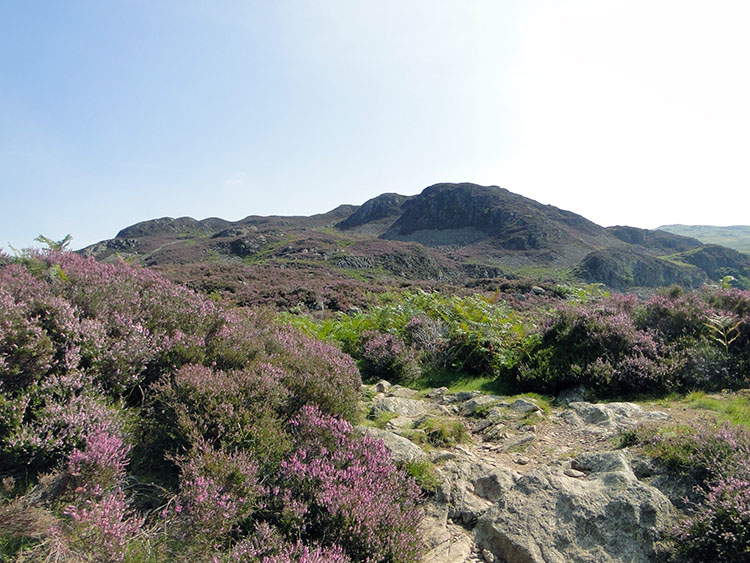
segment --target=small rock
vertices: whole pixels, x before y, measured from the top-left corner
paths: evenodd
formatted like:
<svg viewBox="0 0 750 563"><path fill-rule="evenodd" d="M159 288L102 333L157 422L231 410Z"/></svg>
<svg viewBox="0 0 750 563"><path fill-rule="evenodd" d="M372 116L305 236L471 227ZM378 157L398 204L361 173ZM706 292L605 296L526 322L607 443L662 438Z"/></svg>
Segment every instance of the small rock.
<svg viewBox="0 0 750 563"><path fill-rule="evenodd" d="M421 461L429 459L426 453L416 445L407 439L392 432L371 427L362 426L358 426L357 429L364 434L383 441L386 447L390 450L393 460L397 463L407 463L413 461Z"/></svg>
<svg viewBox="0 0 750 563"><path fill-rule="evenodd" d="M450 451L444 450L437 450L430 453L430 460L435 464L451 460L457 459L458 456L454 453Z"/></svg>
<svg viewBox="0 0 750 563"><path fill-rule="evenodd" d="M505 402L501 402L489 409L486 415L486 418L491 420L494 422L498 422L508 417L508 413L504 411L502 407L509 407L510 405Z"/></svg>
<svg viewBox="0 0 750 563"><path fill-rule="evenodd" d="M426 394L426 397L432 399L440 399L448 392L448 388L446 387L441 387L432 390Z"/></svg>
<svg viewBox="0 0 750 563"><path fill-rule="evenodd" d="M417 417L427 414L427 408L423 401L408 398L394 397L388 397L381 399L376 399L372 405L372 413L374 418L383 413L393 413L404 416Z"/></svg>
<svg viewBox="0 0 750 563"><path fill-rule="evenodd" d="M514 458L513 459L514 463L515 463L519 465L527 465L530 461L530 459L526 457L522 456L518 456Z"/></svg>
<svg viewBox="0 0 750 563"><path fill-rule="evenodd" d="M534 294L539 295L543 295L547 292L546 291L545 289L539 286L532 286L531 290Z"/></svg>
<svg viewBox="0 0 750 563"><path fill-rule="evenodd" d="M388 395L393 397L408 398L412 398L419 393L418 391L411 389L398 385L394 385L388 390Z"/></svg>
<svg viewBox="0 0 750 563"><path fill-rule="evenodd" d="M499 441L506 440L510 437L504 430L504 425L500 424L496 424L483 432L483 439L487 441Z"/></svg>
<svg viewBox="0 0 750 563"><path fill-rule="evenodd" d="M487 407L490 405L494 405L499 399L499 397L488 395L481 395L464 402L459 413L463 416L473 416L477 411L483 407Z"/></svg>
<svg viewBox="0 0 750 563"><path fill-rule="evenodd" d="M561 391L556 400L558 404L569 404L572 402L584 402L589 394L588 389L584 385L580 384L570 388Z"/></svg>
<svg viewBox="0 0 750 563"><path fill-rule="evenodd" d="M572 468L567 468L562 472L567 476L573 478L582 478L586 476L587 475L583 472Z"/></svg>
<svg viewBox="0 0 750 563"><path fill-rule="evenodd" d="M473 427L471 432L478 433L493 425L493 423L491 420L485 418L478 421Z"/></svg>
<svg viewBox="0 0 750 563"><path fill-rule="evenodd" d="M451 403L467 401L482 394L480 391L463 391L450 396L445 397L446 400Z"/></svg>
<svg viewBox="0 0 750 563"><path fill-rule="evenodd" d="M507 446L507 449L511 449L531 443L535 440L535 436L531 435L527 435L513 442Z"/></svg>
<svg viewBox="0 0 750 563"><path fill-rule="evenodd" d="M509 407L516 412L524 414L526 413L540 411L540 407L530 400L520 398L513 402Z"/></svg>
<svg viewBox="0 0 750 563"><path fill-rule="evenodd" d="M489 551L487 549L483 549L481 552L483 560L487 563L495 563L496 560L494 555Z"/></svg>
<svg viewBox="0 0 750 563"><path fill-rule="evenodd" d="M384 393L388 391L390 389L391 385L388 381L384 380L380 380L375 384L375 388L376 392L380 393Z"/></svg>
<svg viewBox="0 0 750 563"><path fill-rule="evenodd" d="M386 422L386 429L393 430L411 427L415 424L415 418L406 416L398 416Z"/></svg>
<svg viewBox="0 0 750 563"><path fill-rule="evenodd" d="M475 458L476 457L473 453L466 449L460 446L456 446L456 450L462 453L471 458Z"/></svg>

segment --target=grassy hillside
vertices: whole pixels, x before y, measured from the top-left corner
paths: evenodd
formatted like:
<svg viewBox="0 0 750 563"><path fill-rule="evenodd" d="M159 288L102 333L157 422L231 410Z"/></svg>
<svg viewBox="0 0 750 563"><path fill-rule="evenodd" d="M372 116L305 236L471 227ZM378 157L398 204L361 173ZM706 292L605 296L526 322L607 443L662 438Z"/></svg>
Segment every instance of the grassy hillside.
<svg viewBox="0 0 750 563"><path fill-rule="evenodd" d="M695 238L704 243L721 245L745 253L750 253L750 226L719 226L697 225L684 225L676 224L658 227L658 230L666 231L671 233Z"/></svg>

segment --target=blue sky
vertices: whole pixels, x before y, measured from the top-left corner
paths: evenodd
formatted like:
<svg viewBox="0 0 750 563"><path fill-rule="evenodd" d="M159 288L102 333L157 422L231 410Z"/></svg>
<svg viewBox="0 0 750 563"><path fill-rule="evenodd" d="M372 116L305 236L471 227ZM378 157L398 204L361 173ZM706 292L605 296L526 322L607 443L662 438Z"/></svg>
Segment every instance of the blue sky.
<svg viewBox="0 0 750 563"><path fill-rule="evenodd" d="M27 247L40 232L57 240L70 233L76 248L114 236L119 229L138 221L164 216L221 217L234 220L253 214L313 214L343 203L359 204L382 192L417 193L431 183L462 180L498 186L581 214L603 225L624 224L652 228L664 223L750 224L750 77L747 72L749 6L743 1L486 0L270 1L0 0L0 247Z"/></svg>

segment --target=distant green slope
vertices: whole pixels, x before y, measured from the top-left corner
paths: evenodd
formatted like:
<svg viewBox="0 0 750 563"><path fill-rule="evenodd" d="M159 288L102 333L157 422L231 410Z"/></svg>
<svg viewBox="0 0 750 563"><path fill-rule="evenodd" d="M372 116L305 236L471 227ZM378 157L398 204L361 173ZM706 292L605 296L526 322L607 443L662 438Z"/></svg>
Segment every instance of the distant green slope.
<svg viewBox="0 0 750 563"><path fill-rule="evenodd" d="M746 253L750 253L750 226L739 225L735 226L682 225L667 225L658 227L658 230L666 231L672 233L695 238L704 243L722 245Z"/></svg>

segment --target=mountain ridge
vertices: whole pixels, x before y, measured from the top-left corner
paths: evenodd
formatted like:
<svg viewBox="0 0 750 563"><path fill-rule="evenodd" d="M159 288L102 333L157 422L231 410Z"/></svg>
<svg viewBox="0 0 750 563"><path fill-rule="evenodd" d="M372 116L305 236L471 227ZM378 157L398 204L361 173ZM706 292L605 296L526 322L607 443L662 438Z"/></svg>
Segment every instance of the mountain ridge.
<svg viewBox="0 0 750 563"><path fill-rule="evenodd" d="M242 278L266 272L270 279L296 280L303 287L305 278L380 284L383 280L464 285L486 278L517 278L522 276L551 281L564 280L600 283L617 290L678 284L693 288L732 275L741 287L750 286L750 256L720 246L703 244L700 240L668 232L624 226L602 227L578 214L541 203L499 187L464 183L440 183L428 187L414 197L387 192L358 205L341 205L328 212L309 216L248 216L236 222L213 217L197 220L189 217L152 219L123 228L114 238L89 246L79 252L104 260L120 257L168 272L173 280L226 290L212 281L192 279L186 271L222 269L222 276Z"/></svg>

